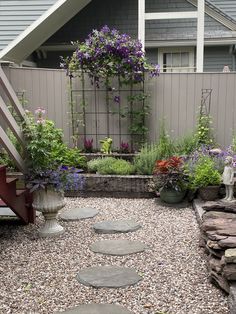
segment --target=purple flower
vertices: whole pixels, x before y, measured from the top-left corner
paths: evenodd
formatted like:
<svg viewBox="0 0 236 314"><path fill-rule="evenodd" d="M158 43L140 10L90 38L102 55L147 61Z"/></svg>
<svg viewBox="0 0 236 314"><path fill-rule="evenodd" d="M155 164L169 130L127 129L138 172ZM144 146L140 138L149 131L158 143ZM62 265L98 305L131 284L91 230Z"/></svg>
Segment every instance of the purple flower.
<svg viewBox="0 0 236 314"><path fill-rule="evenodd" d="M93 151L93 139L86 139L85 137L84 142L84 146L85 152L90 153Z"/></svg>
<svg viewBox="0 0 236 314"><path fill-rule="evenodd" d="M121 153L129 153L129 144L125 142L122 141L120 145L120 149Z"/></svg>
<svg viewBox="0 0 236 314"><path fill-rule="evenodd" d="M120 96L114 96L114 102L118 103L119 105L120 101Z"/></svg>

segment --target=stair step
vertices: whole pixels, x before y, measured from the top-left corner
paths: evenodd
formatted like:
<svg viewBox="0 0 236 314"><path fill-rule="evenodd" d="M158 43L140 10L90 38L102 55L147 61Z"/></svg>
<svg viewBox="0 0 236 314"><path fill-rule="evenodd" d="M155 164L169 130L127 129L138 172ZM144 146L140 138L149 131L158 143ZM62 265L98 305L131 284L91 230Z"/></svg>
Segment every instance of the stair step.
<svg viewBox="0 0 236 314"><path fill-rule="evenodd" d="M16 178L6 178L6 182L9 188L11 187L15 189L16 189L16 182L19 180Z"/></svg>
<svg viewBox="0 0 236 314"><path fill-rule="evenodd" d="M0 207L6 207L6 204L3 202L4 201L0 199Z"/></svg>
<svg viewBox="0 0 236 314"><path fill-rule="evenodd" d="M16 196L18 197L25 194L26 192L25 188L24 190L16 190Z"/></svg>

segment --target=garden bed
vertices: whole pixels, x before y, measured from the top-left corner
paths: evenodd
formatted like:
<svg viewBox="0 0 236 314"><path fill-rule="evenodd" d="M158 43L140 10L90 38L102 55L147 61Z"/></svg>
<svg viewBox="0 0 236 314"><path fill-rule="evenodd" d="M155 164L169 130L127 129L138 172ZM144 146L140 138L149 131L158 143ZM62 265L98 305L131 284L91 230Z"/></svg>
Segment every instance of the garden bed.
<svg viewBox="0 0 236 314"><path fill-rule="evenodd" d="M151 192L149 186L152 181L152 176L146 175L110 175L88 174L83 174L85 181L85 185L83 191L67 192L65 196L76 197L112 197L135 198L151 198L155 196L155 193Z"/></svg>
<svg viewBox="0 0 236 314"><path fill-rule="evenodd" d="M120 158L129 161L133 161L131 160L135 159L133 158L139 154L133 154L129 153L129 154L120 153L116 153L114 152L110 154L106 154L98 152L96 153L81 153L81 156L85 156L86 157L88 161L98 158L105 157L103 158L107 157Z"/></svg>
<svg viewBox="0 0 236 314"><path fill-rule="evenodd" d="M111 175L89 174L83 174L85 179L85 183L83 191L71 191L66 193L66 196L75 197L110 197L133 198L151 198L156 196L155 193L150 191L150 185L152 181L152 176L148 175ZM17 187L20 188L24 188L24 182L22 173L16 172L18 173L8 173L7 176L10 177L18 178Z"/></svg>

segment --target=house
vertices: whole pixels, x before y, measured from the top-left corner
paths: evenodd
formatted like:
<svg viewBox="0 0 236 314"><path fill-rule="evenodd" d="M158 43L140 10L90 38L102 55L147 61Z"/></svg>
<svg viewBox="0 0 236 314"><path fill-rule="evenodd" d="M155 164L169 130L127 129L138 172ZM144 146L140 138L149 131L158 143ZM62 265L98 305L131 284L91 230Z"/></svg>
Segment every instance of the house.
<svg viewBox="0 0 236 314"><path fill-rule="evenodd" d="M0 4L1 19L0 24L0 61L10 61L27 66L52 67L59 67L60 57L71 54L74 49L70 42L84 39L92 29L101 27L106 24L129 34L135 38L139 37L139 4L139 0L106 0L102 1L96 0L41 0L31 1L27 0L17 1L2 0ZM192 72L196 70L197 19L192 18L197 11L198 1L204 0L145 0L145 11L147 18L145 24L145 48L150 62L159 63L164 72ZM204 72L222 71L226 64L232 72L236 70L236 0L205 0L204 45ZM149 15L156 12L171 14L154 21ZM168 17L174 14L177 18L172 19ZM180 20L178 14L182 14Z"/></svg>
<svg viewBox="0 0 236 314"><path fill-rule="evenodd" d="M28 66L53 67L59 67L59 55L69 55L75 48L71 45L71 41L83 40L92 29L99 28L105 24L127 33L134 37L138 37L138 0L106 0L102 1L96 0L64 0L10 1L2 0L0 4L1 19L0 24L0 60L9 61ZM157 20L147 19L145 29L145 48L150 61L159 63L164 71L169 72L194 71L196 67L197 20L192 18L184 19L163 19ZM221 71L226 64L231 71L235 71L236 31L236 2L232 0L205 0L204 71ZM145 10L147 14L155 12L167 13L197 11L198 0L145 0Z"/></svg>

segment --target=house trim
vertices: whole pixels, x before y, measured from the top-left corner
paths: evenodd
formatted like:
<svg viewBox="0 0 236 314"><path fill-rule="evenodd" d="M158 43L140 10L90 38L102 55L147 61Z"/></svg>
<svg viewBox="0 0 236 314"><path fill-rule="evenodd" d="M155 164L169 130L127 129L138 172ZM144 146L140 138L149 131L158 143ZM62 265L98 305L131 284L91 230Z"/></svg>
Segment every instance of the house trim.
<svg viewBox="0 0 236 314"><path fill-rule="evenodd" d="M22 62L26 57L36 49L76 14L86 6L92 0L58 0L55 4L44 13L14 40L6 47L0 52L0 59L4 60L11 61L18 63Z"/></svg>
<svg viewBox="0 0 236 314"><path fill-rule="evenodd" d="M170 12L152 13L145 13L145 20L155 20L172 19L188 19L197 18L198 16L197 11L188 11L186 12Z"/></svg>
<svg viewBox="0 0 236 314"><path fill-rule="evenodd" d="M206 14L213 18L220 23L228 28L233 31L236 30L236 21L234 22L232 18L229 17L222 12L216 8L213 8L213 4L212 7L206 2L205 11ZM196 7L198 6L198 1L196 0L185 0L190 3Z"/></svg>
<svg viewBox="0 0 236 314"><path fill-rule="evenodd" d="M144 49L145 41L145 23L146 19L151 19L155 20L162 19L174 19L177 17L181 19L188 18L192 18L197 19L197 54L196 61L197 67L196 65L197 72L203 72L204 54L204 32L205 10L205 0L198 0L197 7L197 13L192 11L180 12L171 12L165 13L161 12L149 13L145 14L145 0L138 0L138 37L143 45Z"/></svg>
<svg viewBox="0 0 236 314"><path fill-rule="evenodd" d="M148 48L168 47L185 46L195 46L197 45L197 41L196 40L192 40L172 41L168 41L164 40L166 41L146 41L145 47ZM231 45L235 45L236 41L236 38L232 38L228 39L223 39L225 40L219 39L205 40L204 45L205 46L220 46Z"/></svg>

